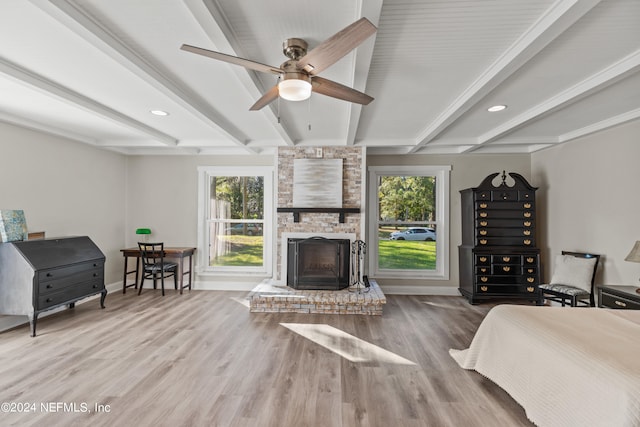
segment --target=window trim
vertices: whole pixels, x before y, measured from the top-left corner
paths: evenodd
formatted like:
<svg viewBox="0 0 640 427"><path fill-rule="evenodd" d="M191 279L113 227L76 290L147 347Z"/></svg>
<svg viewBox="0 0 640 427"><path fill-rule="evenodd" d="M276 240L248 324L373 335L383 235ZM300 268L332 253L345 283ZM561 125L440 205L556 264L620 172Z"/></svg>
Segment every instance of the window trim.
<svg viewBox="0 0 640 427"><path fill-rule="evenodd" d="M450 224L449 220L450 196L450 165L433 165L425 166L409 165L407 166L369 166L368 171L368 189L369 193L368 202L369 221L368 232L368 270L371 277L386 278L418 279L433 280L449 280L450 271ZM378 269L378 224L379 212L378 187L377 183L380 176L436 176L436 216L435 220L437 227L436 250L437 256L435 270Z"/></svg>
<svg viewBox="0 0 640 427"><path fill-rule="evenodd" d="M197 247L197 268L198 274L215 276L220 275L226 276L241 275L260 276L271 277L273 270L273 233L274 189L274 168L270 166L199 166L198 171L198 206ZM234 267L209 267L208 253L209 239L207 235L207 226L209 205L207 202L209 194L209 181L211 176L264 176L264 196L263 207L264 211L263 224L263 266L259 267L246 266ZM244 219L242 220L233 220L232 222L254 222L256 220Z"/></svg>

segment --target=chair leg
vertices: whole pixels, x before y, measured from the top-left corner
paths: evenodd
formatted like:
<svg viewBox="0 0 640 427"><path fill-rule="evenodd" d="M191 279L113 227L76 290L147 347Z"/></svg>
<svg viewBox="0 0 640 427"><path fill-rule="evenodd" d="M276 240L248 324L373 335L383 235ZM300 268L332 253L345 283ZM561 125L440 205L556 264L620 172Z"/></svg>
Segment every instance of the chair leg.
<svg viewBox="0 0 640 427"><path fill-rule="evenodd" d="M161 275L161 284L162 296L166 295L165 294L164 279L164 272L162 272Z"/></svg>
<svg viewBox="0 0 640 427"><path fill-rule="evenodd" d="M178 290L177 270L174 270L173 277L174 275L174 284L175 290ZM180 293L182 293L182 288L180 288Z"/></svg>
<svg viewBox="0 0 640 427"><path fill-rule="evenodd" d="M144 271L141 278L140 286L138 290L138 295L140 295L143 288L143 287L145 276Z"/></svg>

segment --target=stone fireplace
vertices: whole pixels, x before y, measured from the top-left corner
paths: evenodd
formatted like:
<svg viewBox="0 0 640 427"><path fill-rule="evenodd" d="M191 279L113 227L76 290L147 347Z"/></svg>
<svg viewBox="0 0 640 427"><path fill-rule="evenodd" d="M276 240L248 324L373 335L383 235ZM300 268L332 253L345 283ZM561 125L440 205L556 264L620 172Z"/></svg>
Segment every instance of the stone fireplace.
<svg viewBox="0 0 640 427"><path fill-rule="evenodd" d="M352 286L338 290L321 290L297 289L287 286L289 240L323 237L327 239L348 240L350 248L358 240L364 240L364 218L365 213L363 147L349 147L281 147L278 151L278 169L277 235L276 273L273 278L258 285L249 296L251 313L299 313L381 315L386 301L384 294L374 279L369 279L370 286L367 292L360 292ZM319 152L321 158L342 159L342 208L340 212L332 208L323 209L299 210L293 203L294 171L294 159L319 158ZM318 264L328 264L324 260Z"/></svg>
<svg viewBox="0 0 640 427"><path fill-rule="evenodd" d="M329 239L348 239L352 241L363 239L364 213L365 209L363 190L364 170L363 159L364 149L360 147L324 147L320 150L315 147L279 147L278 152L278 194L277 233L276 280L280 283L288 283L287 275L289 271L288 260L288 239L304 239L312 237L321 237ZM300 207L294 205L294 160L299 159L318 159L318 151L321 151L323 159L342 159L342 207L346 209L346 213L328 209L306 210L293 214L291 209ZM290 211L283 212L286 208Z"/></svg>

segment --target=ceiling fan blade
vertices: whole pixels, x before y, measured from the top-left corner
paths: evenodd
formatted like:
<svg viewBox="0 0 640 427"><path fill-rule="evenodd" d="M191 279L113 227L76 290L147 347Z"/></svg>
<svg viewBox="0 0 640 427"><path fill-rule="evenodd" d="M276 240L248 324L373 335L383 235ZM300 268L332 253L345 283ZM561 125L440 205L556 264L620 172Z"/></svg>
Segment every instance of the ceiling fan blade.
<svg viewBox="0 0 640 427"><path fill-rule="evenodd" d="M298 60L297 69L303 69L313 76L332 65L358 46L365 40L378 30L368 19L363 17L345 28L320 44L310 51L304 56Z"/></svg>
<svg viewBox="0 0 640 427"><path fill-rule="evenodd" d="M275 85L260 98L250 109L250 111L254 111L259 110L273 101L278 98L279 92L278 87L279 86Z"/></svg>
<svg viewBox="0 0 640 427"><path fill-rule="evenodd" d="M268 73L279 75L284 72L279 68L264 64L254 61L230 55L197 47L191 45L183 44L180 49L229 63L242 66L253 70Z"/></svg>
<svg viewBox="0 0 640 427"><path fill-rule="evenodd" d="M343 100L364 105L368 105L374 98L366 94L333 81L316 76L312 78L312 90L317 93Z"/></svg>

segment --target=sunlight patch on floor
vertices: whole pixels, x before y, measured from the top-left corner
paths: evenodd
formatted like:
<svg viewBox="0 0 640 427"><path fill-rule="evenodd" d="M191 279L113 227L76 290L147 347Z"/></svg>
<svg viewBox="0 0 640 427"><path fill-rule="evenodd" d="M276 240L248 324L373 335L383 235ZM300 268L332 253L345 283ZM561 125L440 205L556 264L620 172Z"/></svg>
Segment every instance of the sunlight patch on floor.
<svg viewBox="0 0 640 427"><path fill-rule="evenodd" d="M230 297L230 299L234 301L239 303L248 308L250 308L250 301L245 297L241 298L237 297Z"/></svg>
<svg viewBox="0 0 640 427"><path fill-rule="evenodd" d="M329 325L322 324L281 323L281 325L298 334L328 349L352 362L360 363L365 362L375 362L408 365L416 365L415 363L396 354L347 333Z"/></svg>

